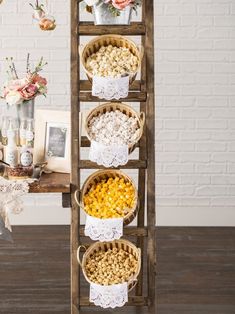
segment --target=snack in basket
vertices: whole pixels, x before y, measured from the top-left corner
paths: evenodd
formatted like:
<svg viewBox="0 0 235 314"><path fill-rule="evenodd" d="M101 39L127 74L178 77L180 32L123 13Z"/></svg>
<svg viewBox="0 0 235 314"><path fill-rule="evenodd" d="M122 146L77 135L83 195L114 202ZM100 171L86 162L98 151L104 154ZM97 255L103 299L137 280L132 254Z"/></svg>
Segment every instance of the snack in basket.
<svg viewBox="0 0 235 314"><path fill-rule="evenodd" d="M132 209L134 205L135 201L135 189L131 182L127 182L122 178L116 177L102 180L96 184L93 185L83 197L84 207L85 211L91 216L102 219L113 218L118 218L125 217Z"/></svg>
<svg viewBox="0 0 235 314"><path fill-rule="evenodd" d="M124 47L118 47L109 45L107 46L103 46L96 52L87 58L86 63L86 69L94 75L104 77L118 77L127 75L130 73L135 73L137 70L139 65L139 61L137 57L128 48Z"/></svg>
<svg viewBox="0 0 235 314"><path fill-rule="evenodd" d="M138 262L134 255L123 250L124 249L114 247L110 249L110 248L106 251L101 250L92 254L87 260L85 267L85 270L88 278L93 282L97 284L104 285L110 285L123 283L128 282L131 277L137 272Z"/></svg>
<svg viewBox="0 0 235 314"><path fill-rule="evenodd" d="M130 117L123 113L119 110L114 110L116 111L112 111L104 113L92 118L89 123L88 130L90 138L95 141L107 145L117 144L120 145L131 145L137 142L140 136L141 131L139 125L138 119L134 117Z"/></svg>

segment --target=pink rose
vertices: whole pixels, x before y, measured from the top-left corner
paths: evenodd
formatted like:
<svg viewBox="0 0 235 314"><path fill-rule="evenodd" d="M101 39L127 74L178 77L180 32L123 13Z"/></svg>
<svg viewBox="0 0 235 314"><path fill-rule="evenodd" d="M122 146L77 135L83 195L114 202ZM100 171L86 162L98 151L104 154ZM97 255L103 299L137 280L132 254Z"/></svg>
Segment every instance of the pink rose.
<svg viewBox="0 0 235 314"><path fill-rule="evenodd" d="M117 9L122 10L128 6L134 1L132 0L112 0L112 5Z"/></svg>
<svg viewBox="0 0 235 314"><path fill-rule="evenodd" d="M28 84L28 85L23 88L23 89L19 91L21 95L24 100L28 100L33 99L36 95L38 91L38 89L36 85L32 84Z"/></svg>
<svg viewBox="0 0 235 314"><path fill-rule="evenodd" d="M40 85L47 85L47 80L39 75L37 74L35 74L32 79L32 83L34 84L38 83Z"/></svg>

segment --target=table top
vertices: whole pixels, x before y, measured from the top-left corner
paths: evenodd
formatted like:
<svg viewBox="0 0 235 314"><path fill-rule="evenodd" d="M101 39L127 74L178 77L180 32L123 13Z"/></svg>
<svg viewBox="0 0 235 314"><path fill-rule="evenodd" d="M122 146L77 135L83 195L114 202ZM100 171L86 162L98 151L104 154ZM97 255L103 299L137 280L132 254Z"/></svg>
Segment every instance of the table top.
<svg viewBox="0 0 235 314"><path fill-rule="evenodd" d="M30 188L29 192L32 193L69 193L70 191L70 174L58 173L53 173L47 174L43 173L39 181L33 182L35 183L30 184Z"/></svg>

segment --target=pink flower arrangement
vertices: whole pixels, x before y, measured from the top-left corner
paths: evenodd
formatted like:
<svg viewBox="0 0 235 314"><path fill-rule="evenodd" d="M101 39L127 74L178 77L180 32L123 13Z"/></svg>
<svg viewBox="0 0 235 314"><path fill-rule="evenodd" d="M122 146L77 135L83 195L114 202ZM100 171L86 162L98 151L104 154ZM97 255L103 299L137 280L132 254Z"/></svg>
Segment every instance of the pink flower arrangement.
<svg viewBox="0 0 235 314"><path fill-rule="evenodd" d="M8 66L8 70L7 72L9 77L6 83L4 84L2 94L2 98L4 98L9 105L17 105L27 101L31 100L40 95L46 96L47 90L47 80L38 74L43 68L47 63L43 63L43 58L41 58L39 62L32 72L30 68L29 57L29 53L27 57L27 62L26 73L25 77L20 79L16 71L15 65L12 58L7 58Z"/></svg>
<svg viewBox="0 0 235 314"><path fill-rule="evenodd" d="M114 7L119 10L123 10L124 9L128 6L134 3L134 1L132 0L112 0L111 2Z"/></svg>
<svg viewBox="0 0 235 314"><path fill-rule="evenodd" d="M120 11L124 10L126 7L131 6L135 9L137 8L137 6L141 5L141 0L84 0L88 7L91 7L95 5L102 4L107 4L107 5L112 13L114 14L112 15L118 16L120 15ZM90 12L91 12L91 10L87 10Z"/></svg>

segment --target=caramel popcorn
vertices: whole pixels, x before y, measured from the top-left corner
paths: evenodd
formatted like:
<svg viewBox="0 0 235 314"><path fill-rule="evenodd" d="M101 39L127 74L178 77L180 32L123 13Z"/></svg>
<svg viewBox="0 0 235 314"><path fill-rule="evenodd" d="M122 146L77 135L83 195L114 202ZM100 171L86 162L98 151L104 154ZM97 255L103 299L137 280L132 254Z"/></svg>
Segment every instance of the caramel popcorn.
<svg viewBox="0 0 235 314"><path fill-rule="evenodd" d="M131 254L127 252L122 249L117 248L113 248L106 251L100 251L95 253L91 255L87 262L85 266L85 270L88 278L93 282L97 284L104 285L110 285L123 283L128 282L131 277L135 274L137 270L138 262L136 258Z"/></svg>
<svg viewBox="0 0 235 314"><path fill-rule="evenodd" d="M102 46L98 51L87 58L86 63L86 69L94 75L104 77L118 77L126 75L131 73L135 73L137 71L139 63L138 59L128 48L122 47L118 47L110 45L106 46Z"/></svg>

